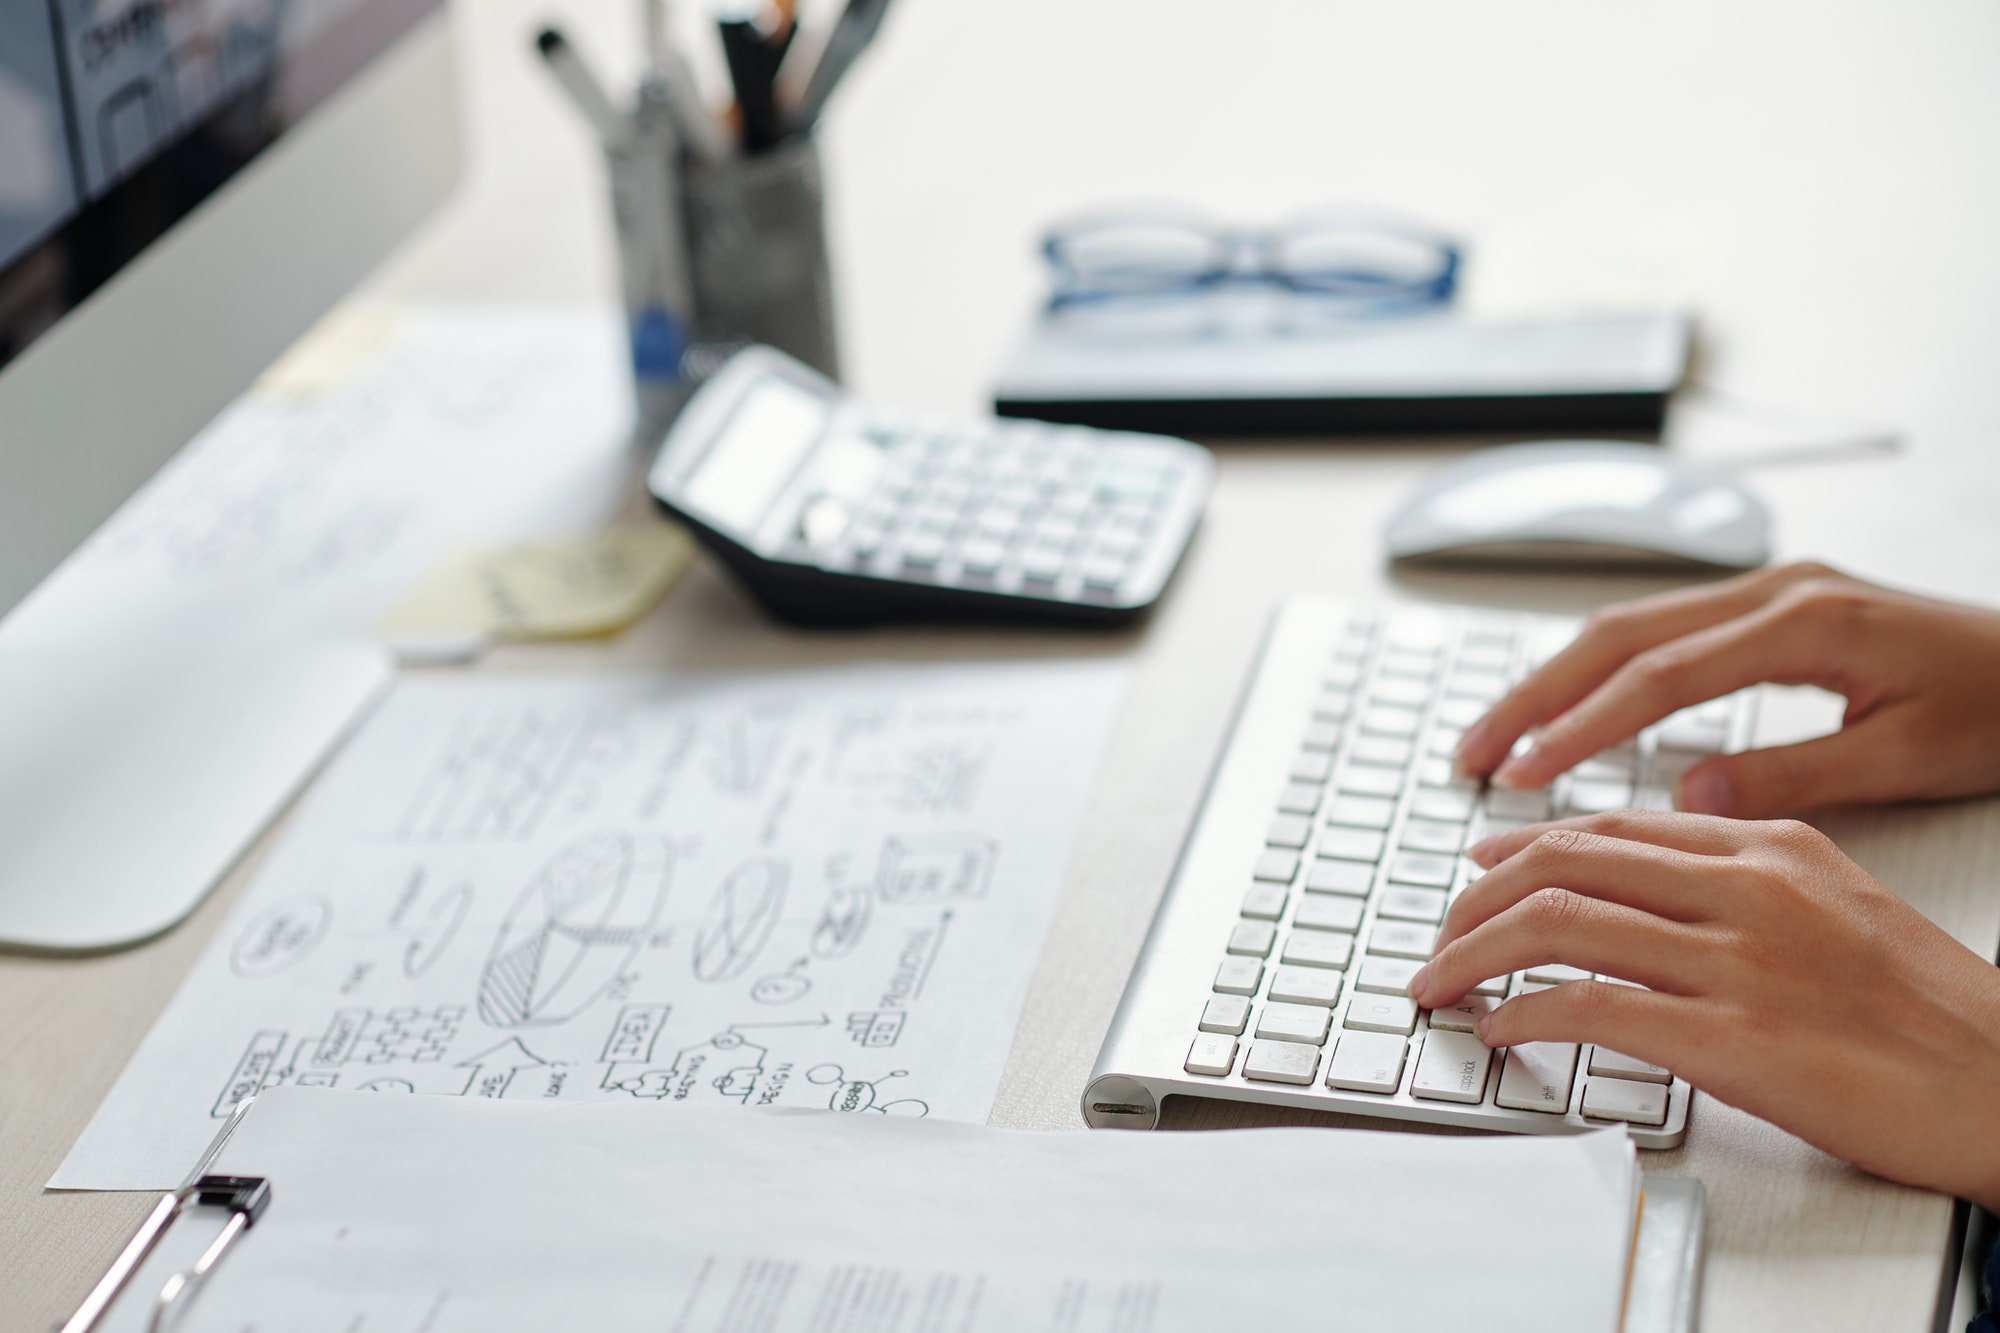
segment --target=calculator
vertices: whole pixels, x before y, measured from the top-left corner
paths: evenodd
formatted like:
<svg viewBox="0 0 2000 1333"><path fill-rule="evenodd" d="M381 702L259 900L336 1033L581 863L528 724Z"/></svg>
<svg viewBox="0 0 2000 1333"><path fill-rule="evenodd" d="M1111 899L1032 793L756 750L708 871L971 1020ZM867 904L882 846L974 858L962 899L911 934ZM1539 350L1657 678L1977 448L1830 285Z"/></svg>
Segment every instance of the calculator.
<svg viewBox="0 0 2000 1333"><path fill-rule="evenodd" d="M861 403L810 368L769 347L753 346L734 354L689 398L663 439L647 480L657 503L723 560L775 616L798 623L844 624L929 618L1119 622L1139 614L1160 596L1199 520L1212 479L1213 459L1203 447L1178 439L1012 420L939 418Z"/></svg>

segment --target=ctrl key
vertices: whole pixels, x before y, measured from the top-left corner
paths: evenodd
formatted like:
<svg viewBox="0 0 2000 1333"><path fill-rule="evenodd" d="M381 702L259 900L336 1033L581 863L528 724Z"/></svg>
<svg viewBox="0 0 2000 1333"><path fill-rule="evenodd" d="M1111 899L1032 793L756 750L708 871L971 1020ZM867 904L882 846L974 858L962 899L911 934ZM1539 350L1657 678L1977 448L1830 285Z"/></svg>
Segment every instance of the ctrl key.
<svg viewBox="0 0 2000 1333"><path fill-rule="evenodd" d="M1605 1077L1591 1077L1586 1082L1581 1106L1582 1114L1588 1118L1623 1121L1648 1126L1662 1126L1666 1119L1669 1091L1667 1086Z"/></svg>
<svg viewBox="0 0 2000 1333"><path fill-rule="evenodd" d="M1316 1046L1293 1041L1258 1040L1252 1043L1244 1064L1243 1077L1251 1080L1300 1085L1311 1084L1317 1072L1320 1052Z"/></svg>
<svg viewBox="0 0 2000 1333"><path fill-rule="evenodd" d="M1211 1077L1225 1077L1232 1071L1238 1044L1236 1037L1217 1033L1202 1033L1195 1038L1184 1065L1185 1070L1190 1074Z"/></svg>

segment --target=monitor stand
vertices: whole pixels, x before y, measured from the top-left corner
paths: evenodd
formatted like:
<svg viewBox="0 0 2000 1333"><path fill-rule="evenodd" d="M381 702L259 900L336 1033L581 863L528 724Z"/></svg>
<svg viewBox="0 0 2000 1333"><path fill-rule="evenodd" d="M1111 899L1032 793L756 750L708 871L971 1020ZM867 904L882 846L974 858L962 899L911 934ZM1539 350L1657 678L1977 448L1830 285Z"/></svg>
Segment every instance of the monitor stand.
<svg viewBox="0 0 2000 1333"><path fill-rule="evenodd" d="M126 947L158 935L185 918L296 794L387 685L392 673L386 653L370 645L346 644L232 653L56 648L15 643L0 647L0 743L0 949L77 954Z"/></svg>

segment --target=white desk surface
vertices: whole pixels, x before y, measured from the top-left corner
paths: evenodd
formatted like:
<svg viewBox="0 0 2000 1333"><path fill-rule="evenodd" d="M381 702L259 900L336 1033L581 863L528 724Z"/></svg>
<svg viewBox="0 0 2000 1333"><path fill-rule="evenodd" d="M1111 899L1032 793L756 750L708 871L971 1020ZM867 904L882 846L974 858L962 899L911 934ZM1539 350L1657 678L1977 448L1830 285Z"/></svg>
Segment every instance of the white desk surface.
<svg viewBox="0 0 2000 1333"><path fill-rule="evenodd" d="M1701 378L1739 395L1829 423L1886 422L1907 433L1901 455L1763 467L1747 474L1777 510L1781 554L1828 557L1862 574L2000 602L2000 400L1989 389L2000 354L2000 200L1998 12L1975 0L1869 7L1784 0L1751 8L1705 0L1668 9L1543 1L1370 7L1299 0L1256 6L1021 0L987 6L906 0L844 93L826 136L847 378L864 393L924 406L973 411L1038 291L1033 239L1046 219L1097 200L1183 199L1239 221L1271 220L1328 199L1388 204L1469 233L1535 218L1692 218L1722 240L1705 301ZM1077 1099L1245 678L1272 599L1290 589L1579 609L1658 584L1477 574L1394 576L1377 555L1378 524L1414 479L1465 442L1412 443L1225 445L1213 507L1182 574L1151 622L1116 636L962 629L803 633L773 625L711 564L702 564L647 623L611 646L509 650L482 668L805 664L865 657L976 657L1129 650L1138 666L993 1115L1010 1126L1078 1127ZM82 962L0 957L0 1330L43 1330L68 1313L147 1206L135 1195L43 1195L46 1180L259 860L260 848L186 924L145 948ZM1706 1098L1694 1108L1687 1146L1647 1165L1697 1174L1709 1188L1710 1238L1702 1317L1707 1333L1787 1327L1913 1331L1932 1328L1952 1203L1868 1177ZM535 21L555 14L609 70L630 68L637 7L609 0L483 0L458 7L474 151L464 194L370 284L389 297L575 300L612 292L608 223L591 146L525 54ZM2000 802L1830 817L1825 824L1862 863L1987 957L2000 941ZM1181 1124L1241 1123L1244 1111L1201 1102L1179 1112Z"/></svg>

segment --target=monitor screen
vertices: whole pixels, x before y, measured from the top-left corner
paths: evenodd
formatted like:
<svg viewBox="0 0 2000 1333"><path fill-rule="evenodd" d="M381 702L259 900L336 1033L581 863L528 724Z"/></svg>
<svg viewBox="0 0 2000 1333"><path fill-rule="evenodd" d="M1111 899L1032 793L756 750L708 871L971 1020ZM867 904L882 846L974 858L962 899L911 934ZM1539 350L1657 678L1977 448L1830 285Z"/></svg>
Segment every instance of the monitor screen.
<svg viewBox="0 0 2000 1333"><path fill-rule="evenodd" d="M281 134L438 4L438 0L0 0L0 366L8 361L246 165Z"/></svg>

